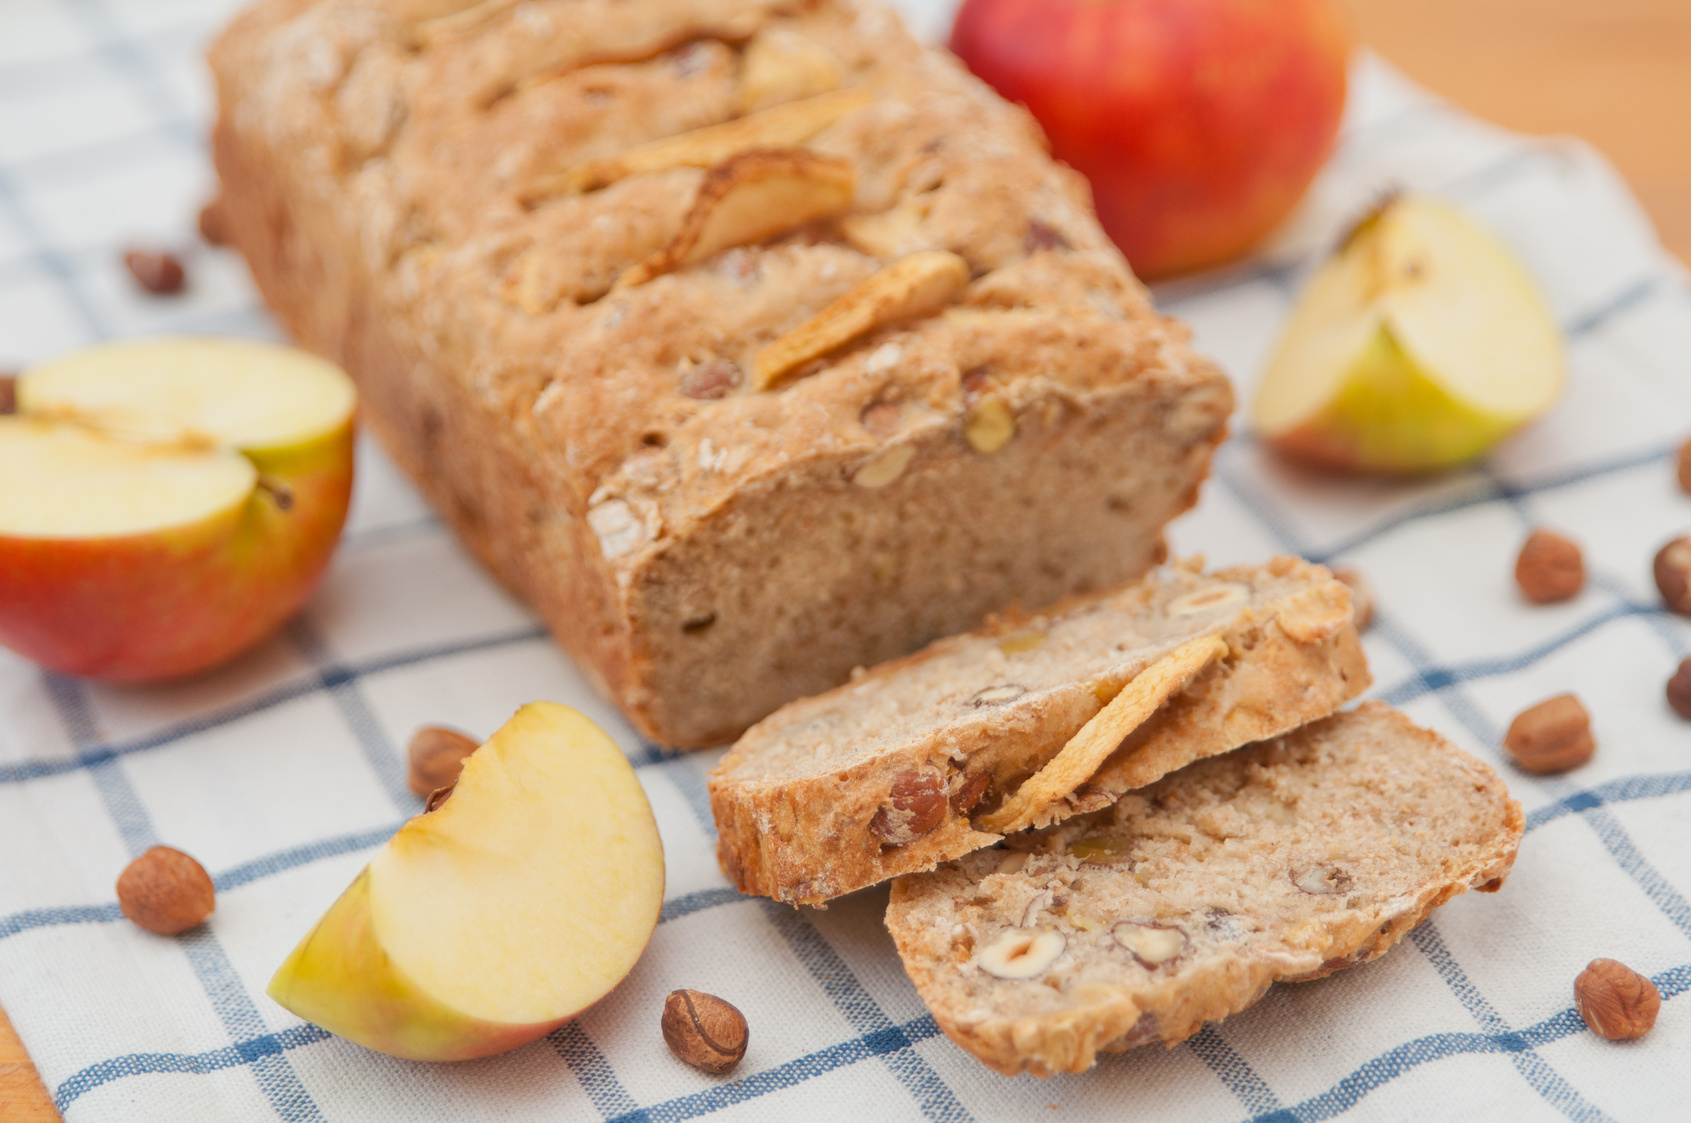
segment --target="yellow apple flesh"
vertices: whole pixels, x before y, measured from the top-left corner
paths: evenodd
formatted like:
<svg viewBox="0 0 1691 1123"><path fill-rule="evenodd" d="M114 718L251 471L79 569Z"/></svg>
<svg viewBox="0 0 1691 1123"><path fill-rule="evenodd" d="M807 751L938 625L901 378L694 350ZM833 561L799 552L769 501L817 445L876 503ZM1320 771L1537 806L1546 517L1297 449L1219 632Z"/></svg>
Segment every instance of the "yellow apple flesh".
<svg viewBox="0 0 1691 1123"><path fill-rule="evenodd" d="M1268 442L1301 458L1344 469L1398 473L1423 472L1467 462L1549 407L1562 387L1564 367L1560 333L1532 279L1502 242L1443 202L1412 195L1391 200L1359 226L1336 255L1321 266L1301 296L1259 387L1253 410L1253 425Z"/></svg>
<svg viewBox="0 0 1691 1123"><path fill-rule="evenodd" d="M371 1049L415 1060L447 1061L483 1057L523 1045L562 1025L603 997L633 968L655 928L663 897L664 859L652 811L631 767L617 746L584 715L560 704L527 704L468 759L449 800L411 820L390 839L280 967L267 989L273 999L306 1020Z"/></svg>
<svg viewBox="0 0 1691 1123"><path fill-rule="evenodd" d="M324 570L345 519L353 477L354 390L341 370L301 351L256 342L183 337L114 344L83 350L26 372L16 383L16 415L0 417L0 643L62 672L131 681L177 677L212 666L262 639L299 608Z"/></svg>

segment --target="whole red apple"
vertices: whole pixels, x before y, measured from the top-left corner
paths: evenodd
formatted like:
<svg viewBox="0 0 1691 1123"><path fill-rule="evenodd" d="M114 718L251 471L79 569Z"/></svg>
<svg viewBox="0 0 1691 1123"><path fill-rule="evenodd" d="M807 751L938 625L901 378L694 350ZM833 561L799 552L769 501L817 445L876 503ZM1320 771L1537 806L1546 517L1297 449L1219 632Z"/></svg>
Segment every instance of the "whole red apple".
<svg viewBox="0 0 1691 1123"><path fill-rule="evenodd" d="M1217 264L1243 252L1290 214L1331 150L1345 103L1349 26L1337 0L964 0L952 32L950 47L979 76L1008 98L1025 104L1049 135L1053 152L1089 178L1102 224L1140 276L1154 278Z"/></svg>

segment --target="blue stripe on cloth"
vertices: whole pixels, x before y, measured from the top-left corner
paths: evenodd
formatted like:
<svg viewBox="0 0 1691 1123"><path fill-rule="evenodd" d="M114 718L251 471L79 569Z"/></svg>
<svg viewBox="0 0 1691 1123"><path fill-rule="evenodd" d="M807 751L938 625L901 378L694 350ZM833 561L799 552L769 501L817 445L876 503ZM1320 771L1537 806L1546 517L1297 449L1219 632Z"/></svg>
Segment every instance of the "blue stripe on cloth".
<svg viewBox="0 0 1691 1123"><path fill-rule="evenodd" d="M578 1021L573 1021L548 1035L547 1040L574 1074L588 1098L605 1118L622 1115L636 1108L636 1102L623 1086L609 1063Z"/></svg>
<svg viewBox="0 0 1691 1123"><path fill-rule="evenodd" d="M1453 1056L1492 1053L1510 1053L1540 1047L1584 1031L1586 1026L1571 1006L1521 1031L1497 1033L1439 1033L1416 1038L1371 1059L1346 1076L1332 1088L1279 1113L1252 1117L1246 1123L1278 1123L1285 1119L1316 1123L1344 1114L1371 1093L1418 1066ZM1691 988L1691 963L1651 976L1665 1002Z"/></svg>
<svg viewBox="0 0 1691 1123"><path fill-rule="evenodd" d="M1588 1102L1517 1034L1512 1033L1505 1022L1457 963L1432 922L1425 922L1411 931L1409 939L1427 958L1461 1003L1488 1034L1508 1046L1503 1051L1528 1084L1548 1102L1570 1118L1581 1123L1596 1121L1608 1122L1609 1117Z"/></svg>
<svg viewBox="0 0 1691 1123"><path fill-rule="evenodd" d="M54 1103L61 1113L84 1094L107 1083L134 1076L163 1073L203 1074L252 1064L261 1057L277 1056L285 1051L328 1039L332 1035L313 1025L303 1024L279 1032L266 1034L217 1049L195 1054L157 1053L129 1054L99 1062L75 1073L60 1084L54 1094Z"/></svg>
<svg viewBox="0 0 1691 1123"><path fill-rule="evenodd" d="M1238 1099L1247 1110L1259 1115L1278 1112L1281 1106L1278 1098L1267 1083L1224 1039L1217 1024L1206 1024L1199 1032L1187 1040L1186 1044Z"/></svg>
<svg viewBox="0 0 1691 1123"><path fill-rule="evenodd" d="M91 729L85 741L72 737L73 743L86 746L67 758L33 760L0 765L0 784L17 783L86 769L116 758L166 747L189 736L207 732L312 695L325 689L324 672L320 671L311 678L266 691L227 707L217 709L128 742L103 744ZM362 679L425 662L547 639L547 632L537 625L489 636L397 652L353 664L339 664L329 673L333 681Z"/></svg>
<svg viewBox="0 0 1691 1123"><path fill-rule="evenodd" d="M402 752L391 742L359 688L359 676L336 662L303 613L287 626L288 635L307 662L317 671L324 688L359 746L372 773L388 795L395 808L403 813L414 812L422 806L422 799L410 790L408 783L408 764Z"/></svg>
<svg viewBox="0 0 1691 1123"><path fill-rule="evenodd" d="M178 945L203 988L212 1008L232 1040L261 1040L266 1029L257 1007L211 930L203 925L177 937ZM131 854L138 855L159 841L146 810L117 759L110 759L91 769L91 777ZM287 1059L279 1050L254 1057L250 1062L254 1079L278 1115L290 1123L322 1123L322 1116ZM43 674L47 692L73 745L80 750L97 737L98 730L81 681L49 672Z"/></svg>
<svg viewBox="0 0 1691 1123"><path fill-rule="evenodd" d="M767 919L853 1028L866 1041L897 1028L836 951L798 909L760 898ZM942 1079L918 1053L900 1050L886 1053L887 1067L917 1102L925 1118L936 1123L959 1123L972 1118Z"/></svg>
<svg viewBox="0 0 1691 1123"><path fill-rule="evenodd" d="M827 1073L875 1057L891 1060L907 1053L914 1057L914 1046L940 1033L930 1014L908 1022L886 1027L740 1079L645 1108L637 1108L611 1118L607 1123L678 1123L799 1084Z"/></svg>

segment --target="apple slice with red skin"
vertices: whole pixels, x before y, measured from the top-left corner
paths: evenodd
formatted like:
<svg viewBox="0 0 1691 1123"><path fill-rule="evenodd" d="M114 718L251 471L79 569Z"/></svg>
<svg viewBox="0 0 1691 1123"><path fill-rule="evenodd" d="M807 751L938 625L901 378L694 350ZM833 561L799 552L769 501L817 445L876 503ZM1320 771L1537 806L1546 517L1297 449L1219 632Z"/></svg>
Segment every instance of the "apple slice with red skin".
<svg viewBox="0 0 1691 1123"><path fill-rule="evenodd" d="M409 821L390 839L280 967L267 989L272 999L310 1022L371 1049L413 1060L447 1061L487 1056L526 1044L567 1022L603 997L634 967L656 927L664 889L663 851L650 806L624 753L583 714L558 704L542 702L527 705L469 757L449 799Z"/></svg>
<svg viewBox="0 0 1691 1123"><path fill-rule="evenodd" d="M353 479L355 391L340 369L303 351L258 342L204 338L174 338L101 345L28 370L16 381L16 413L0 417L0 643L57 671L129 682L187 675L221 662L265 637L297 610L321 577L345 520Z"/></svg>

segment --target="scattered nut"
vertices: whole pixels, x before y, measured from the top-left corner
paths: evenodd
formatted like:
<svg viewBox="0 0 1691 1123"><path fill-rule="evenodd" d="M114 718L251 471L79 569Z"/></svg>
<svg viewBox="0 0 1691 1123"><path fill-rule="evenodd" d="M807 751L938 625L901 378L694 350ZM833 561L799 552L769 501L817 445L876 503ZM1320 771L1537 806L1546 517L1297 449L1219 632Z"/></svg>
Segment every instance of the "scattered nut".
<svg viewBox="0 0 1691 1123"><path fill-rule="evenodd" d="M1653 568L1656 585L1669 609L1683 615L1691 615L1691 535L1672 540L1662 547L1655 556Z"/></svg>
<svg viewBox="0 0 1691 1123"><path fill-rule="evenodd" d="M1680 488L1687 493L1691 493L1691 439L1684 444L1677 450L1677 478Z"/></svg>
<svg viewBox="0 0 1691 1123"><path fill-rule="evenodd" d="M670 1050L685 1063L713 1075L725 1074L736 1066L746 1051L749 1034L746 1019L736 1007L719 997L691 989L672 991L666 999L661 1020L662 1035Z"/></svg>
<svg viewBox="0 0 1691 1123"><path fill-rule="evenodd" d="M992 944L982 949L975 957L977 965L989 974L1002 979L1030 979L1044 973L1064 951L1067 940L1058 932L1042 929L1018 929L1009 930Z"/></svg>
<svg viewBox="0 0 1691 1123"><path fill-rule="evenodd" d="M1018 684L1011 683L990 686L979 691L969 699L969 704L976 707L999 704L1013 700L1025 693L1025 688Z"/></svg>
<svg viewBox="0 0 1691 1123"><path fill-rule="evenodd" d="M1681 662L1675 674L1666 683L1666 695L1668 703L1676 713L1685 718L1691 719L1691 658Z"/></svg>
<svg viewBox="0 0 1691 1123"><path fill-rule="evenodd" d="M1582 765L1591 758L1595 749L1587 710L1574 694L1564 694L1546 700L1524 710L1513 719L1504 739L1504 749L1521 769L1536 774L1558 773Z"/></svg>
<svg viewBox="0 0 1691 1123"><path fill-rule="evenodd" d="M1581 1017L1593 1032L1607 1040L1632 1040L1647 1034L1655 1023L1661 1002L1658 990L1649 979L1614 959L1600 958L1593 960L1577 977L1574 984L1575 1001Z"/></svg>
<svg viewBox="0 0 1691 1123"><path fill-rule="evenodd" d="M179 258L170 252L132 249L124 254L124 263L137 282L149 293L156 295L172 295L181 292L185 286L186 276L184 268Z"/></svg>
<svg viewBox="0 0 1691 1123"><path fill-rule="evenodd" d="M857 469L851 478L854 484L871 489L878 489L894 482L902 475L915 456L915 446L910 444L899 444L887 448L870 459Z"/></svg>
<svg viewBox="0 0 1691 1123"><path fill-rule="evenodd" d="M1147 968L1155 968L1177 958L1185 949L1187 942L1186 934L1177 927L1158 924L1152 921L1124 921L1112 926L1112 936L1119 945L1128 950Z"/></svg>
<svg viewBox="0 0 1691 1123"><path fill-rule="evenodd" d="M938 772L902 771L895 776L889 795L870 820L870 831L886 846L903 846L937 828L945 818L948 805L946 782Z"/></svg>
<svg viewBox="0 0 1691 1123"><path fill-rule="evenodd" d="M408 748L409 768L408 785L415 794L430 799L440 788L448 788L456 783L465 759L480 746L471 737L452 729L436 726L427 726L418 730L411 740Z"/></svg>
<svg viewBox="0 0 1691 1123"><path fill-rule="evenodd" d="M1291 880L1301 891L1314 895L1335 895L1349 891L1354 884L1354 879L1337 865L1318 863L1307 867L1293 867L1290 871Z"/></svg>
<svg viewBox="0 0 1691 1123"><path fill-rule="evenodd" d="M228 243L226 220L221 204L221 200L214 199L203 206L198 213L197 225L201 238L210 245L222 246Z"/></svg>
<svg viewBox="0 0 1691 1123"><path fill-rule="evenodd" d="M984 797L990 785L992 775L984 770L966 777L960 787L950 797L949 804L954 815L964 816L970 813Z"/></svg>
<svg viewBox="0 0 1691 1123"><path fill-rule="evenodd" d="M1338 566L1332 569L1333 577L1347 586L1351 593L1353 623L1358 631L1365 631L1374 620L1376 596L1371 583L1356 567Z"/></svg>
<svg viewBox="0 0 1691 1123"><path fill-rule="evenodd" d="M1545 528L1537 528L1529 535L1518 556L1515 569L1515 578L1524 596L1535 604L1554 603L1570 599L1579 593L1585 583L1585 571L1580 547L1569 539Z"/></svg>
<svg viewBox="0 0 1691 1123"><path fill-rule="evenodd" d="M1168 616L1184 616L1206 611L1212 611L1244 602L1250 592L1245 586L1234 583L1225 583L1184 594L1169 602L1164 609Z"/></svg>
<svg viewBox="0 0 1691 1123"><path fill-rule="evenodd" d="M116 894L122 914L142 929L170 936L187 930L203 922L215 909L215 889L212 880L203 867L191 856L167 846L155 846L127 865L116 882Z"/></svg>
<svg viewBox="0 0 1691 1123"><path fill-rule="evenodd" d="M985 454L995 453L1010 441L1016 430L1015 418L1006 402L996 394L986 394L970 406L964 422L963 430L966 441L976 451Z"/></svg>

